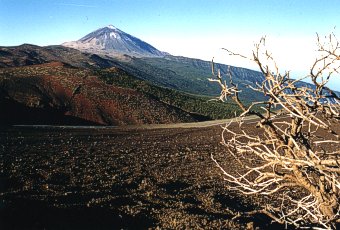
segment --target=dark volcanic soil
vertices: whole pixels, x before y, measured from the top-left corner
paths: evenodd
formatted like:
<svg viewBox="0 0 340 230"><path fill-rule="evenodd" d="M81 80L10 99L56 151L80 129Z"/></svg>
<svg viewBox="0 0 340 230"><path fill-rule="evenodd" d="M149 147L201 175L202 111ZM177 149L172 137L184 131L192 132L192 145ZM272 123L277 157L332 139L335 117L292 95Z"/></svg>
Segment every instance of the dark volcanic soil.
<svg viewBox="0 0 340 230"><path fill-rule="evenodd" d="M236 213L252 210L265 201L258 198L239 197L235 192L227 191L220 172L211 160L210 155L223 156L224 165L233 168L236 164L233 157L225 155L225 150L221 143L221 128L217 126L204 128L153 129L95 128L33 128L17 127L0 130L1 175L0 180L0 229L144 229L148 228L185 229L244 229L258 226L263 229L284 227L273 224L263 216L238 218Z"/></svg>

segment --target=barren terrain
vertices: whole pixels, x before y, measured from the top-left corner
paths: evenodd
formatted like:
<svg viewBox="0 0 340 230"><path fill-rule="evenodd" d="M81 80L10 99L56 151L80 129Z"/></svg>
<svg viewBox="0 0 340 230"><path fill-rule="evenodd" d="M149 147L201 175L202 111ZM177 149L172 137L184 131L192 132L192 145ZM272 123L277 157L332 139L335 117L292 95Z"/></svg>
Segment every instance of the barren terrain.
<svg viewBox="0 0 340 230"><path fill-rule="evenodd" d="M223 165L233 170L237 167L236 160L231 156L226 155L224 147L220 144L221 138L221 126L211 123L201 123L200 128L189 127L194 125L188 125L181 128L175 125L171 126L135 127L106 128L51 127L47 126L35 127L15 127L3 129L0 134L1 151L1 225L6 229L127 229L163 228L178 229L188 228L192 229L207 228L244 229L258 226L262 229L283 227L272 223L264 216L238 217L238 212L250 211L257 208L270 198L244 197L232 191L227 190L220 172L210 158L211 154L222 161Z"/></svg>

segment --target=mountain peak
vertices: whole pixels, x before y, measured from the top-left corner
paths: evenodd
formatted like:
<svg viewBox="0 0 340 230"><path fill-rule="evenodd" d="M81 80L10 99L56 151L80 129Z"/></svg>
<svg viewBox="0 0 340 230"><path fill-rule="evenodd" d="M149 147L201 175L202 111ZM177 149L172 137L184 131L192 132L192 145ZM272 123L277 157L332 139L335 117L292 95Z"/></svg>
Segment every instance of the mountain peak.
<svg viewBox="0 0 340 230"><path fill-rule="evenodd" d="M117 30L117 28L111 24L107 26L106 27L106 28L113 29L113 30Z"/></svg>
<svg viewBox="0 0 340 230"><path fill-rule="evenodd" d="M74 48L83 51L92 53L110 55L114 56L119 55L127 55L139 57L161 57L169 54L168 53L160 51L151 45L133 36L122 31L111 24L107 26L96 30L88 34L77 41L63 43L62 45L68 47Z"/></svg>

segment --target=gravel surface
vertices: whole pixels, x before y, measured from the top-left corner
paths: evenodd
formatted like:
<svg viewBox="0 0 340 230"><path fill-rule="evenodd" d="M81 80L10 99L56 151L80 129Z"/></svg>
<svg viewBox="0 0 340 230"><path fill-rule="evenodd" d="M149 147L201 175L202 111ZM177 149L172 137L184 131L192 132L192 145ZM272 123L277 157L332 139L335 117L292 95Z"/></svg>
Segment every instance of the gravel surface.
<svg viewBox="0 0 340 230"><path fill-rule="evenodd" d="M163 229L253 229L284 228L270 222L265 216L240 217L239 213L252 210L269 201L262 198L241 196L235 192L228 191L219 170L210 158L211 154L222 162L224 166L237 171L236 160L226 154L225 148L221 144L221 126L212 124L198 128L181 128L173 126L153 128L138 127L122 128L28 127L13 127L0 130L1 175L0 180L0 224L1 229Z"/></svg>

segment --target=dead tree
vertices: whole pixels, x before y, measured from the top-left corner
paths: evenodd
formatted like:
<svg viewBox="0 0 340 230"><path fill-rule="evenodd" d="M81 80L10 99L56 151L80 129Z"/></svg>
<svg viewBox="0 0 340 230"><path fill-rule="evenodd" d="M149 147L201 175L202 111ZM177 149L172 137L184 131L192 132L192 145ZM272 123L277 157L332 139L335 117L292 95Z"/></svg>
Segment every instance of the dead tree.
<svg viewBox="0 0 340 230"><path fill-rule="evenodd" d="M313 226L317 228L334 228L336 222L339 222L340 208L340 143L338 133L340 129L340 100L338 95L327 86L331 77L339 77L340 65L340 47L336 35L332 34L322 39L317 35L317 42L319 55L313 64L308 75L314 86L302 83L300 79L296 80L292 79L289 72L281 73L273 57L265 48L265 38L262 38L253 51L253 55L250 59L256 63L264 76L264 80L255 86L249 85L249 87L265 96L266 100L246 105L238 96L242 93L237 85L233 83L233 77L230 70L226 76L221 76L219 69L215 74L214 63L212 66L213 78L208 80L216 82L221 86L221 92L220 99L224 101L230 98L236 102L243 112L238 118L227 124L223 129L223 143L227 148L229 153L236 157L244 170L240 172L234 173L222 167L220 162L211 156L217 165L221 169L230 188L235 189L245 194L259 194L268 195L277 193L282 201L280 206L275 207L268 205L260 212L265 212L277 222L298 226ZM257 127L261 131L254 134L249 128L244 118L249 115L253 115L259 117ZM230 55L236 55L246 58L245 56L228 51ZM256 163L249 163L248 158L256 159ZM236 121L239 129L232 128ZM299 191L299 195L291 191L294 190Z"/></svg>

